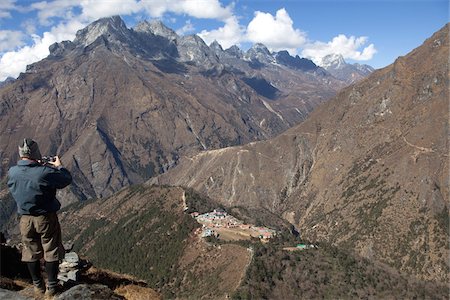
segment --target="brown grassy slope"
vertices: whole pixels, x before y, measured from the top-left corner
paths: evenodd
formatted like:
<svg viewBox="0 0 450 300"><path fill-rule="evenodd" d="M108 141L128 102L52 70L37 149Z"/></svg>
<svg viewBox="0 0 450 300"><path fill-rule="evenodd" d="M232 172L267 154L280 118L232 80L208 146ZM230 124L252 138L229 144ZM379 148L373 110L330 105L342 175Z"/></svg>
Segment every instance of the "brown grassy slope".
<svg viewBox="0 0 450 300"><path fill-rule="evenodd" d="M449 268L448 217L449 200L448 171L448 26L446 26L407 56L399 58L393 65L376 72L371 77L357 85L347 89L328 105L323 106L301 127L303 131L315 129L318 133L314 150L316 154L306 189L297 190L290 195L290 210L295 216L291 219L300 225L309 238L329 241L336 244L346 246L369 258L383 261L400 270L416 275L420 278L447 281ZM307 200L305 204L297 205L299 200Z"/></svg>

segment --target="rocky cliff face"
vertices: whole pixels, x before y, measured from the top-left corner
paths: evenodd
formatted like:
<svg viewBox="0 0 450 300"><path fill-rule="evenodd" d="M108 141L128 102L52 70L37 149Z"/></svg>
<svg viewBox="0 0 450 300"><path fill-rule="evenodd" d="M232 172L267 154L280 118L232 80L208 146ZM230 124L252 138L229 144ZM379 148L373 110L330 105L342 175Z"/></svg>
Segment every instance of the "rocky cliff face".
<svg viewBox="0 0 450 300"><path fill-rule="evenodd" d="M344 84L330 76L276 65L266 61L245 61L236 49L222 50L223 57L216 54L220 49L208 46L197 36L180 37L160 22L143 22L130 30L119 17L112 17L96 21L77 33L76 39L52 45L50 55L45 59L32 65L16 80L0 90L0 136L3 146L0 152L0 177L4 178L8 169L17 160L17 142L27 135L39 141L42 153L50 155L59 154L74 176L74 185L60 197L66 203L82 199L107 196L127 185L141 182L166 170L177 163L180 156L196 153L201 150L214 149L246 143L271 137L300 122L317 105L332 96Z"/></svg>
<svg viewBox="0 0 450 300"><path fill-rule="evenodd" d="M206 152L184 159L177 168L157 178L159 183L192 187L203 192L229 206L260 207L282 215L293 224L298 225L303 236L313 240L322 240L353 250L370 259L378 260L423 279L431 279L447 282L449 265L446 259L449 254L448 241L449 197L448 174L448 24L407 56L398 58L392 65L375 72L368 78L342 91L335 98L316 109L305 122L270 140Z"/></svg>
<svg viewBox="0 0 450 300"><path fill-rule="evenodd" d="M277 63L288 66L288 67L299 70L308 71L313 71L318 69L319 67L316 65L310 60L304 58L300 58L297 54L294 58L286 51L280 51L276 53L275 52L275 56Z"/></svg>
<svg viewBox="0 0 450 300"><path fill-rule="evenodd" d="M257 43L251 47L244 55L244 59L251 61L255 63L270 64L274 62L275 62L275 60L268 49L265 45L260 43Z"/></svg>

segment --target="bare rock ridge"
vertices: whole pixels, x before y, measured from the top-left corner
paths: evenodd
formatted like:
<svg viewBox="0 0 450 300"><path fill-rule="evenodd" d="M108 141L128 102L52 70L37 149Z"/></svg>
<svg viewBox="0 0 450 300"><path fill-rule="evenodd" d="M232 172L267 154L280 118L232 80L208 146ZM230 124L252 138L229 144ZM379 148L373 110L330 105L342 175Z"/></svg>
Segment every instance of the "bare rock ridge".
<svg viewBox="0 0 450 300"><path fill-rule="evenodd" d="M176 168L156 178L153 182L194 188L220 201L226 206L238 206L267 209L296 225L305 237L311 240L324 241L355 251L365 257L385 263L400 271L415 275L421 279L448 282L449 266L449 240L448 131L448 111L449 29L448 24L405 57L400 57L390 66L376 71L364 80L343 90L333 99L320 106L301 124L269 140L204 152L182 160Z"/></svg>
<svg viewBox="0 0 450 300"><path fill-rule="evenodd" d="M295 57L290 56L290 54L286 51L281 51L277 52L275 57L278 64L279 63L288 66L295 69L307 71L312 71L318 69L319 67L315 65L312 61L304 58L300 58L297 54Z"/></svg>
<svg viewBox="0 0 450 300"><path fill-rule="evenodd" d="M302 121L316 106L333 96L345 84L308 60L307 67L300 67L300 58L289 58L287 53L271 54L264 45L256 45L245 53L235 46L225 50L215 45L209 47L196 35L180 36L160 22L141 22L133 28L127 28L120 16L99 19L78 32L74 40L53 44L48 57L27 67L27 71L0 89L0 138L4 146L0 151L0 178L5 178L7 169L17 160L17 141L28 135L40 142L42 152L49 155L62 154L63 161L73 173L75 181L70 190L59 196L64 203L85 199L107 196L130 184L142 182L176 165L180 156L194 154L207 149L215 149L247 143L272 137Z"/></svg>
<svg viewBox="0 0 450 300"><path fill-rule="evenodd" d="M139 23L138 23L133 29L138 32L144 32L151 33L157 36L161 36L169 40L173 41L178 39L179 37L176 33L176 32L171 29L167 27L160 21L144 21Z"/></svg>
<svg viewBox="0 0 450 300"><path fill-rule="evenodd" d="M81 44L84 46L88 46L101 37L108 37L110 42L114 40L126 42L129 35L129 30L121 18L117 16L104 19L98 21L94 22L78 32L74 41L75 44Z"/></svg>

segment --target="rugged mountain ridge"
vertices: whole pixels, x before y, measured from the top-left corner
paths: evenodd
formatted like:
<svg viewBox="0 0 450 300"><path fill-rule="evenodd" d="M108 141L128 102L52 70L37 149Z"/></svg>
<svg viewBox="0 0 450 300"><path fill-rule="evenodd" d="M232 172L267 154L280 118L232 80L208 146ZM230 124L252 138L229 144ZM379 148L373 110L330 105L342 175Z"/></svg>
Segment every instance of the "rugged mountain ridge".
<svg viewBox="0 0 450 300"><path fill-rule="evenodd" d="M317 105L332 96L344 83L325 73L256 61L246 61L238 56L239 50L234 48L223 51L223 57L216 54L217 49L206 45L198 36L180 36L159 22L143 22L129 29L120 17L111 17L98 20L78 32L75 40L55 44L50 47L50 55L42 61L32 64L17 79L0 90L0 137L4 146L0 151L0 177L4 178L8 169L17 159L17 142L25 136L34 137L40 144L42 152L49 155L62 154L63 161L74 174L74 183L69 191L60 195L64 203L84 199L108 196L129 184L141 182L166 170L177 163L180 156L196 153L201 150L219 148L246 143L271 137L300 122Z"/></svg>
<svg viewBox="0 0 450 300"><path fill-rule="evenodd" d="M302 236L312 240L326 241L352 250L370 259L381 261L401 271L413 274L419 278L447 282L449 270L447 258L449 254L448 238L449 202L448 171L448 63L448 24L407 56L398 58L392 65L377 71L361 82L345 89L332 100L320 106L301 124L270 140L205 152L183 160L178 167L158 177L154 182L173 185L192 187L229 206L238 206L269 209L299 227Z"/></svg>

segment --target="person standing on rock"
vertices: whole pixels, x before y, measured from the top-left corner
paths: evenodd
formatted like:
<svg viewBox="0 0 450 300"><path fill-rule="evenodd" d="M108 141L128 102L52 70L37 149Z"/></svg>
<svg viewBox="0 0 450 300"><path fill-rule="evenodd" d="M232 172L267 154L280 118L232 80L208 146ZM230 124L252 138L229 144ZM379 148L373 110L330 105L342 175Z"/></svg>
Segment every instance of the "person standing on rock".
<svg viewBox="0 0 450 300"><path fill-rule="evenodd" d="M8 172L8 188L17 204L20 221L20 230L23 244L22 261L26 263L33 281L35 293L43 293L47 296L54 296L58 288L58 281L59 261L64 257L64 249L62 245L61 230L56 212L60 209L61 205L56 198L56 190L68 186L72 181L72 177L69 171L62 166L60 159L57 155L49 162L43 162L38 145L33 139L25 138L19 146L19 153L20 159L16 166L11 167ZM48 279L46 291L40 268L40 261L43 257L45 261L45 268Z"/></svg>

